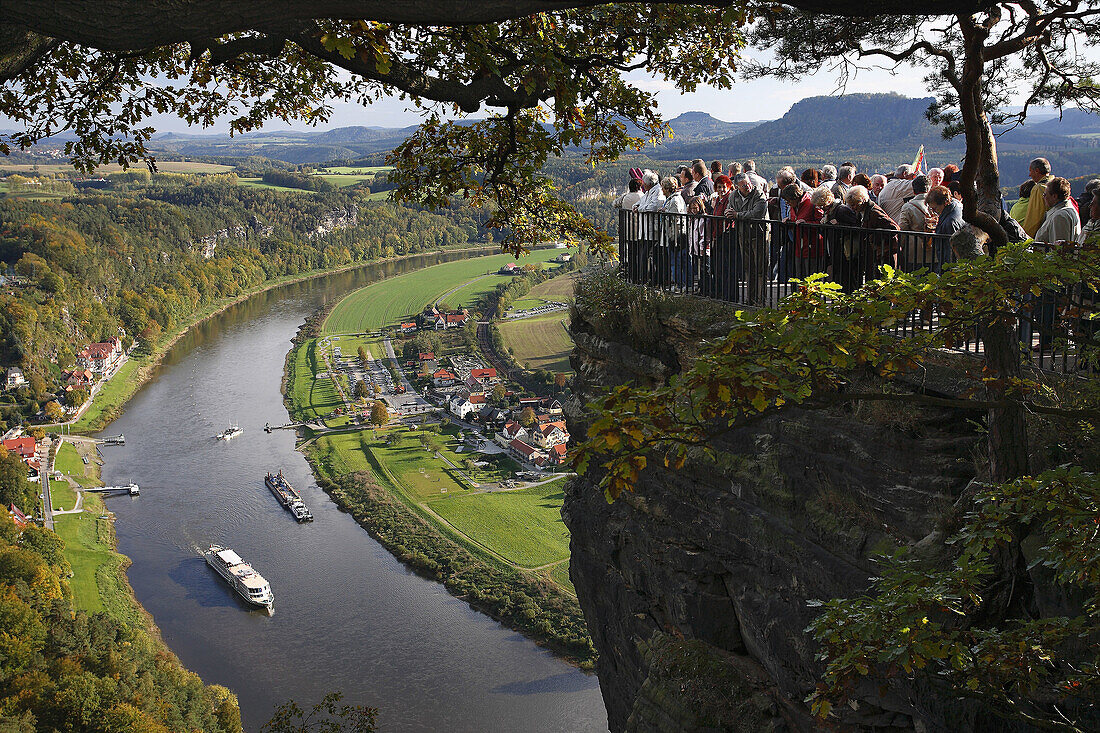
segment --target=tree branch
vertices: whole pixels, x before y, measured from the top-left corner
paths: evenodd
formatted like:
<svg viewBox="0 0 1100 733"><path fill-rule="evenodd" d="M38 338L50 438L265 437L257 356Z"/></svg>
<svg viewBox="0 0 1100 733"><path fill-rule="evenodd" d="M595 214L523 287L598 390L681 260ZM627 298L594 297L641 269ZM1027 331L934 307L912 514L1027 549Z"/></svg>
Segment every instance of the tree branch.
<svg viewBox="0 0 1100 733"><path fill-rule="evenodd" d="M97 0L92 13L85 0L4 0L4 24L18 32L32 31L41 35L109 51L133 51L252 30L288 22L326 19L369 20L409 25L456 26L498 22L544 12L593 7L604 4L604 0L412 0L266 0L205 0L201 2L180 2L176 0ZM881 0L873 5L857 0L795 0L786 4L807 11L855 17L871 17L884 14L911 15L914 7L909 0ZM919 10L928 15L975 11L993 4L988 0L928 0ZM697 0L695 4L725 8L732 0ZM667 2L679 4L677 0L647 0L647 4ZM0 48L0 67L5 58ZM623 0L628 3L642 0Z"/></svg>
<svg viewBox="0 0 1100 733"><path fill-rule="evenodd" d="M327 50L321 42L319 33L313 28L293 35L292 40L306 52L332 64L365 78L421 98L458 105L464 112L471 113L478 111L482 103L514 109L535 107L540 100L540 89L530 93L510 87L502 78L512 69L504 68L499 75L491 74L466 83L428 76L397 58L390 58L390 68L386 71L381 70L373 56L359 54L348 60L337 52Z"/></svg>

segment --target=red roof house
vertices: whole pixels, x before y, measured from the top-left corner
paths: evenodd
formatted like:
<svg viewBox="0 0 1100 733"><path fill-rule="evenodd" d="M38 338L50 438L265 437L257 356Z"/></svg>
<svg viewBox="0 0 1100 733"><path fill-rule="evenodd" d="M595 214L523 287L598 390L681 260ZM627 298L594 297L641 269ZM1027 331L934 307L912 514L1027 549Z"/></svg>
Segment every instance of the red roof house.
<svg viewBox="0 0 1100 733"><path fill-rule="evenodd" d="M29 436L20 436L20 437L8 439L3 441L3 447L7 450L17 454L22 459L34 458L36 454L36 442L34 438Z"/></svg>

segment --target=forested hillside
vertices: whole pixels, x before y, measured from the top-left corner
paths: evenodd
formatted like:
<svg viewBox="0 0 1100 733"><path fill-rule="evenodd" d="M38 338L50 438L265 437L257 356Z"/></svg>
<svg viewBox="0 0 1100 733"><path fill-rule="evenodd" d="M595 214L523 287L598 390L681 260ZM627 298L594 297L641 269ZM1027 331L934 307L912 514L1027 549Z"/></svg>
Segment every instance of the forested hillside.
<svg viewBox="0 0 1100 733"><path fill-rule="evenodd" d="M69 573L61 539L51 531L31 525L20 532L5 512L0 515L0 731L63 731L168 733L172 731L205 731L209 733L241 733L240 714L235 696L223 686L207 686L156 643L144 630L133 629L103 613L90 615L74 608L66 577Z"/></svg>
<svg viewBox="0 0 1100 733"><path fill-rule="evenodd" d="M116 178L115 188L43 202L22 198L0 200L0 261L14 275L0 295L0 367L20 366L28 376L28 388L9 393L0 407L0 425L16 424L32 414L62 386L62 371L73 366L75 354L84 343L116 337L154 345L163 334L187 322L196 311L221 298L236 296L273 278L462 243L478 238L477 224L463 210L440 215L371 200L358 193L295 194L235 185L231 176L159 175L152 184Z"/></svg>

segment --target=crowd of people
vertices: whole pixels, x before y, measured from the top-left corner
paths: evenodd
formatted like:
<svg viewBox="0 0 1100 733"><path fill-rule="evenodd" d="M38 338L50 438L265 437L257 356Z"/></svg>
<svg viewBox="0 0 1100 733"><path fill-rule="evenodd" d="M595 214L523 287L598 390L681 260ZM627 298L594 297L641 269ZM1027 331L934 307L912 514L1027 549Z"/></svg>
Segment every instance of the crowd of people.
<svg viewBox="0 0 1100 733"><path fill-rule="evenodd" d="M628 189L613 205L626 212L623 235L629 251L624 252L624 264L635 280L682 289L695 289L728 299L762 303L768 281L781 282L823 271L849 291L876 275L883 263L910 272L924 267L935 271L958 258L982 254L982 240L964 223L960 169L953 164L922 173L905 164L888 174L867 175L851 162L796 173L790 166L779 169L772 184L760 175L753 160L724 164L698 159L662 179L656 171L631 169ZM1046 243L1081 243L1100 232L1100 179L1089 182L1081 199L1073 199L1067 179L1054 177L1048 160L1038 157L1030 164L1030 180L1020 187L1020 199L1010 210L1002 206L1000 222L1012 241L1033 240Z"/></svg>

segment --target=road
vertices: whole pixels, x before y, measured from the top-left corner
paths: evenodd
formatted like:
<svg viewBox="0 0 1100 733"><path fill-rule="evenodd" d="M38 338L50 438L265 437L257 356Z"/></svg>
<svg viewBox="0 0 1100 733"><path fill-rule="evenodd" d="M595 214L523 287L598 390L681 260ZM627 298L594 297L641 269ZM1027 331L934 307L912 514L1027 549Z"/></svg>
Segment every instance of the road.
<svg viewBox="0 0 1100 733"><path fill-rule="evenodd" d="M44 525L49 530L54 530L54 518L52 498L50 493L49 474L52 468L49 458L50 439L45 439L38 447L38 453L40 480L42 489Z"/></svg>

